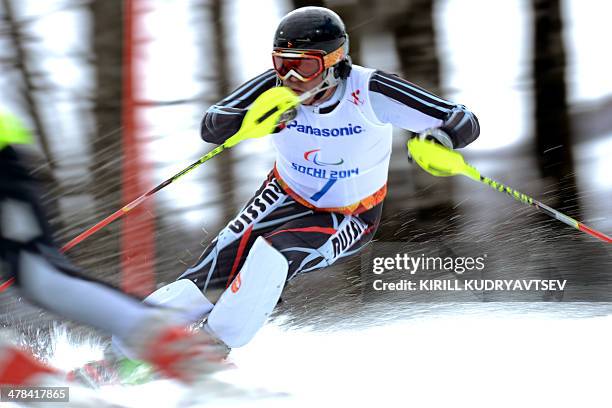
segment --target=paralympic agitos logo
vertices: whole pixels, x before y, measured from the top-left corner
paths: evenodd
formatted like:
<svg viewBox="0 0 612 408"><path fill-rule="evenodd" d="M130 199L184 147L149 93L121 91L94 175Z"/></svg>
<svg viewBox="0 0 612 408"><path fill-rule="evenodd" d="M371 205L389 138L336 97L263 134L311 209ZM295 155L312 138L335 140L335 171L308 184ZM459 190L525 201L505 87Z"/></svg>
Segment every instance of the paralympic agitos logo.
<svg viewBox="0 0 612 408"><path fill-rule="evenodd" d="M318 157L318 153L319 153L321 149L313 149L315 150L311 150L304 153L304 159L307 161L312 162L317 165L320 166L338 166L343 164L344 163L344 159L340 158L340 160L334 163L321 161Z"/></svg>

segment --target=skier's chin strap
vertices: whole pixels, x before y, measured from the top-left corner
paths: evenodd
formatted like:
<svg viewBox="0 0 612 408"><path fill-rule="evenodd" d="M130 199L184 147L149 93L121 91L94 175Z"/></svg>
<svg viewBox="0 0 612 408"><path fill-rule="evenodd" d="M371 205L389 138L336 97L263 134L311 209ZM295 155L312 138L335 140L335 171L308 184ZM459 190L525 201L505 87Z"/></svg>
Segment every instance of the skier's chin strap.
<svg viewBox="0 0 612 408"><path fill-rule="evenodd" d="M334 74L334 68L332 67L326 70L324 79L321 83L309 91L302 93L299 98L302 103L313 97L313 104L320 100L324 96L326 91L336 86L340 83L340 79ZM282 86L282 82L277 77L277 86Z"/></svg>
<svg viewBox="0 0 612 408"><path fill-rule="evenodd" d="M317 92L313 98L313 104L316 104L325 94L329 89L338 85L340 80L334 75L334 71L333 67L326 70L325 77L321 84L309 92Z"/></svg>

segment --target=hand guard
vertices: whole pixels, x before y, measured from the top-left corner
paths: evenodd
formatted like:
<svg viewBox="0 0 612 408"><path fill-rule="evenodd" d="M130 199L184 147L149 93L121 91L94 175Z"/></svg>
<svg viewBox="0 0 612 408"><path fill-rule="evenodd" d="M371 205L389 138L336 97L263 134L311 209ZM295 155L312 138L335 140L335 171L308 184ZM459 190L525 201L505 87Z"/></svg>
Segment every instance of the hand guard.
<svg viewBox="0 0 612 408"><path fill-rule="evenodd" d="M407 144L408 150L408 158L411 162L416 161L418 165L431 174L435 176L449 176L454 174L449 169L455 165L455 157L457 153L453 152L453 147L451 139L445 132L440 129L429 129L410 139Z"/></svg>
<svg viewBox="0 0 612 408"><path fill-rule="evenodd" d="M453 146L452 142L449 136L443 130L436 128L429 128L418 134L413 135L410 139L428 140L444 146L452 150ZM407 156L409 163L414 163L413 155L408 147Z"/></svg>
<svg viewBox="0 0 612 408"><path fill-rule="evenodd" d="M246 139L262 137L273 133L280 124L289 120L293 117L293 112L300 103L299 97L287 87L274 87L261 94L252 104L244 117L240 130L233 136L226 140L224 147L231 147Z"/></svg>
<svg viewBox="0 0 612 408"><path fill-rule="evenodd" d="M420 139L425 140L432 140L437 143L442 145L452 150L454 148L452 140L446 132L438 128L431 128L422 132L416 136Z"/></svg>
<svg viewBox="0 0 612 408"><path fill-rule="evenodd" d="M279 122L273 133L277 133L281 131L286 127L287 123L293 120L297 115L297 108L293 108L288 110L280 116Z"/></svg>

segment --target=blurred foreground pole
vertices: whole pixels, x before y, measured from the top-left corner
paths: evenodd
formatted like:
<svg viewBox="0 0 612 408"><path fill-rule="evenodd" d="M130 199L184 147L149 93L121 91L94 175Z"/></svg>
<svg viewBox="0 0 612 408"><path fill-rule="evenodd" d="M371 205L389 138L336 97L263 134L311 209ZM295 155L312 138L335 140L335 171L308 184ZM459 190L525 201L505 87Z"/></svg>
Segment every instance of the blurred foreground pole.
<svg viewBox="0 0 612 408"><path fill-rule="evenodd" d="M535 109L536 153L542 177L551 178L556 185L556 193L554 199L558 200L558 204L551 203L561 209L571 209L572 216L578 217L579 213L573 163L571 128L570 117L568 113L565 74L566 61L561 10L561 0L531 0L534 28L533 49L534 101Z"/></svg>
<svg viewBox="0 0 612 408"><path fill-rule="evenodd" d="M127 204L152 187L149 177L151 173L149 164L144 156L143 136L146 130L141 122L136 102L141 99L139 84L145 74L139 63L143 55L142 46L144 39L140 30L147 2L142 0L124 0L124 39L123 62L123 91L122 120L124 129L123 134L123 162L122 187L123 205ZM154 266L155 262L154 217L152 200L144 203L129 216L124 218L121 237L122 281L122 288L125 292L141 296L149 295L155 288Z"/></svg>

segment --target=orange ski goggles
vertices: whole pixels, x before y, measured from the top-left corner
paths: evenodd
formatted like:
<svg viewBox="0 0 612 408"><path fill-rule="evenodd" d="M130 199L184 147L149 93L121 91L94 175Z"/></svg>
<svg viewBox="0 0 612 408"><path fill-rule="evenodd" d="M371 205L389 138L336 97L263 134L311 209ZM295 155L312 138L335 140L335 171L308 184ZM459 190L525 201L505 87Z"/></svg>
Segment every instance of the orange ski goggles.
<svg viewBox="0 0 612 408"><path fill-rule="evenodd" d="M282 48L276 49L272 52L273 65L278 77L283 81L292 76L303 82L307 82L315 78L325 70L339 62L345 57L344 52L344 47L341 47L336 50L328 54L322 51L314 50L298 50Z"/></svg>

